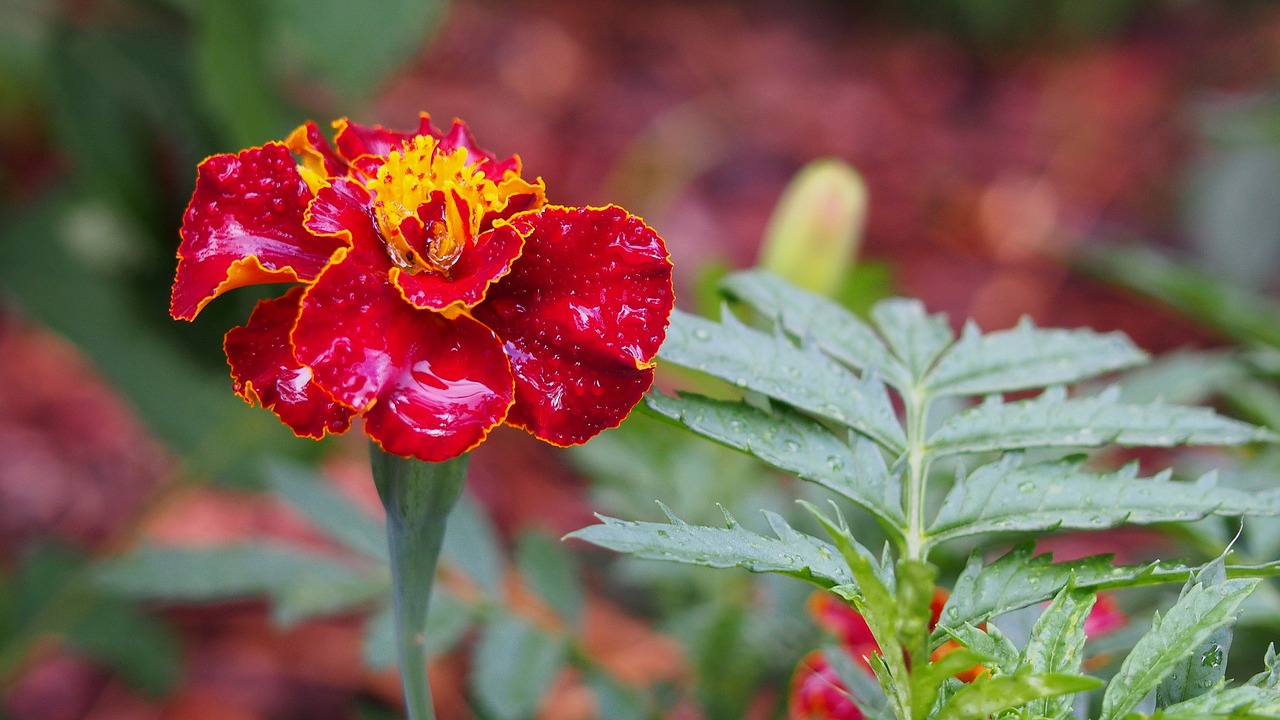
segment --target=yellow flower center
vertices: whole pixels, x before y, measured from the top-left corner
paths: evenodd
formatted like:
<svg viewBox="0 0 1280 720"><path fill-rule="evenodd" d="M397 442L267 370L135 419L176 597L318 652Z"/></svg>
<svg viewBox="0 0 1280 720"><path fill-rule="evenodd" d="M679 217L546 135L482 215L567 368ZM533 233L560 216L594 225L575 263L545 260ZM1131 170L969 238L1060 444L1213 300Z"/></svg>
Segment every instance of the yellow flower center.
<svg viewBox="0 0 1280 720"><path fill-rule="evenodd" d="M447 274L467 246L474 242L485 214L506 205L508 195L469 160L466 149L459 148L448 154L441 152L435 138L418 135L401 150L391 151L375 176L364 183L374 196L374 217L394 263L410 273L426 270Z"/></svg>

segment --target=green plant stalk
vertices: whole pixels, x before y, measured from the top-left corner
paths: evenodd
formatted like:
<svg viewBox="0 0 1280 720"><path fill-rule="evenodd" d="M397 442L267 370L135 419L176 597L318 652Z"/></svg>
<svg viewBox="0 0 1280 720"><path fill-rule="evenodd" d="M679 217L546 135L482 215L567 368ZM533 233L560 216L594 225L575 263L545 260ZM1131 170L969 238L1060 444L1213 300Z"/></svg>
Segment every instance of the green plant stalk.
<svg viewBox="0 0 1280 720"><path fill-rule="evenodd" d="M371 463L375 484L386 512L386 523L392 580L393 605L396 625L397 653L408 720L434 720L435 716L426 675L425 629L433 580L445 533L447 517L462 493L469 458L467 454L440 463L431 463L390 455L371 443Z"/></svg>
<svg viewBox="0 0 1280 720"><path fill-rule="evenodd" d="M905 559L926 562L929 542L925 532L925 505L929 464L925 444L925 424L928 411L927 394L917 386L903 394L906 419L907 475L904 490L904 509L908 524L905 534Z"/></svg>

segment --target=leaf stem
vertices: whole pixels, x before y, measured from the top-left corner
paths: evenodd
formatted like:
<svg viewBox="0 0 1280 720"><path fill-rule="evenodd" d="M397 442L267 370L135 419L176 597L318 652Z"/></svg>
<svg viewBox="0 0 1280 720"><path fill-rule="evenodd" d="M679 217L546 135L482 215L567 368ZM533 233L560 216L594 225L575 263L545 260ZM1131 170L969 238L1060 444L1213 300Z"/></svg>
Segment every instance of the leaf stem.
<svg viewBox="0 0 1280 720"><path fill-rule="evenodd" d="M397 652L408 720L436 720L426 673L425 629L431 591L449 514L461 494L469 458L467 454L439 463L431 463L390 455L371 443L371 463L374 481L386 512L386 524L392 579L393 605L396 624Z"/></svg>
<svg viewBox="0 0 1280 720"><path fill-rule="evenodd" d="M925 426L929 402L926 391L917 384L903 394L906 418L907 474L905 487L904 508L908 524L905 535L905 555L907 559L923 562L927 559L928 545L925 529L925 501L927 488L928 462L925 445Z"/></svg>

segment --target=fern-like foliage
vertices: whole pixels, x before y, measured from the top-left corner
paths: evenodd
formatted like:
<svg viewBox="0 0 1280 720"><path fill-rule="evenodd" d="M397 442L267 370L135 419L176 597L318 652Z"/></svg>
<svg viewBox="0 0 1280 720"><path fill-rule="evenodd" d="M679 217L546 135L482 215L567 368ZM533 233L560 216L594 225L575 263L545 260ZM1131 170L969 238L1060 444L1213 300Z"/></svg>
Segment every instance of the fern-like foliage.
<svg viewBox="0 0 1280 720"><path fill-rule="evenodd" d="M648 409L678 425L822 487L869 512L888 533L895 551L879 558L860 544L843 520L810 508L833 542L801 534L776 515L768 518L776 538L751 533L727 517L726 527L698 527L669 516L670 523L643 523L608 518L571 536L610 548L656 559L786 574L836 592L862 613L883 651L871 664L896 717L1069 717L1071 695L1101 684L1081 673L1084 618L1098 590L1155 583L1187 583L1181 598L1137 644L1102 699L1102 717L1128 717L1145 695L1161 687L1159 717L1187 717L1206 709L1280 707L1276 673L1232 689L1216 674L1207 682L1186 682L1187 659L1228 630L1235 610L1260 576L1280 574L1280 563L1224 568L1215 581L1184 563L1114 566L1105 555L1059 564L1024 543L990 564L976 554L958 578L937 628L930 634L917 623L937 572L928 559L937 546L978 536L1191 521L1214 515L1280 515L1280 490L1252 493L1217 485L1213 473L1192 481L1175 480L1168 471L1142 478L1134 464L1117 469L1094 468L1080 452L1111 447L1232 446L1278 440L1272 433L1201 408L1161 404L1125 404L1114 390L1080 396L1066 387L1146 363L1147 356L1121 334L1039 328L1026 321L1009 330L984 334L969 323L957 338L945 316L931 315L916 301L893 299L875 305L868 324L830 300L798 290L762 271L731 274L721 289L744 308L750 324L726 308L719 322L676 312L659 358L727 382L737 400L698 394L650 395ZM1024 649L1015 648L996 631L978 628L1003 613L1052 600ZM956 685L953 664L978 661L990 672L969 685ZM950 638L961 641L965 653L933 663L928 652ZM933 471L942 458L960 466L953 480Z"/></svg>

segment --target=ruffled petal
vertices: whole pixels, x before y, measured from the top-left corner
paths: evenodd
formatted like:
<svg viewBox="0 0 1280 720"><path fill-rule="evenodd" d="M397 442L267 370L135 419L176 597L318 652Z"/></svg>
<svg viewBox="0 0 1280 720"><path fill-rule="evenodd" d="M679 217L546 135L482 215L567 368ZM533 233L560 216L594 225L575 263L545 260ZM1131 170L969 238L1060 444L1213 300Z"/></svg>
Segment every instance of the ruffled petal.
<svg viewBox="0 0 1280 720"><path fill-rule="evenodd" d="M414 132L404 132L386 129L380 125L368 126L351 122L344 117L333 124L336 129L335 143L340 154L349 161L353 161L364 156L384 157L393 150L400 149L406 140L419 135L429 135L438 139L441 135L440 131L433 127L428 114L422 112L419 119L419 129Z"/></svg>
<svg viewBox="0 0 1280 720"><path fill-rule="evenodd" d="M356 248L358 253L372 252L381 248L382 244L370 214L371 195L361 184L346 178L338 178L317 193L306 214L305 226L308 231L318 236L336 238L340 246Z"/></svg>
<svg viewBox="0 0 1280 720"><path fill-rule="evenodd" d="M311 370L296 361L289 337L297 318L304 288L294 287L281 298L258 302L246 326L233 328L225 337L224 348L230 365L236 393L251 404L256 403L272 411L299 436L319 438L328 433L343 433L349 428L352 412L342 405L313 381Z"/></svg>
<svg viewBox="0 0 1280 720"><path fill-rule="evenodd" d="M388 268L374 264L377 254L340 250L331 266L307 289L292 338L299 361L312 368L316 382L344 404L366 414L366 431L389 452L434 461L450 458L480 443L492 427L502 422L513 401L514 381L500 342L489 329L465 316L453 318L407 305L387 279Z"/></svg>
<svg viewBox="0 0 1280 720"><path fill-rule="evenodd" d="M480 236L477 243L464 249L447 276L428 271L411 274L394 267L390 272L390 278L406 301L419 308L441 310L454 305L470 308L483 300L489 287L510 271L512 264L520 255L525 243L524 238L509 225L503 225Z"/></svg>
<svg viewBox="0 0 1280 720"><path fill-rule="evenodd" d="M315 277L342 243L331 237L318 237L304 229L303 217L312 195L287 147L277 142L237 153L212 156L200 164L194 193L184 216L178 266L171 298L171 314L176 318L192 320L207 303L225 291L250 284L309 280Z"/></svg>
<svg viewBox="0 0 1280 720"><path fill-rule="evenodd" d="M516 404L509 413L508 423L525 428L539 438L558 445L580 444L604 429L617 425L653 382L652 361L663 339L674 300L670 261L662 239L640 219L615 206L603 208L550 207L514 218L512 225L526 237L525 249L506 277L489 289L487 299L472 310L473 316L493 329L503 341L516 378Z"/></svg>
<svg viewBox="0 0 1280 720"><path fill-rule="evenodd" d="M398 363L399 371L365 415L366 432L388 452L436 462L455 457L481 443L491 429L502 422L513 402L514 383L501 343L489 329L466 316L449 319L440 314L418 311L411 329L415 342L407 346Z"/></svg>
<svg viewBox="0 0 1280 720"><path fill-rule="evenodd" d="M300 173L314 193L326 184L330 178L344 174L347 169L347 162L338 155L313 121L308 121L293 131L285 141L285 145L302 159Z"/></svg>

